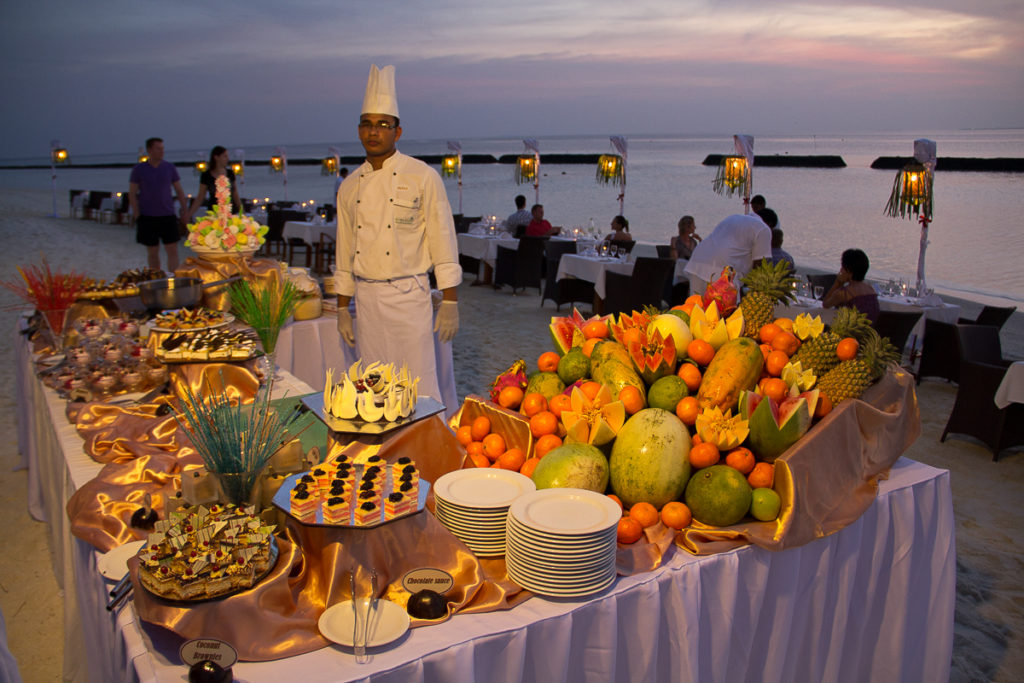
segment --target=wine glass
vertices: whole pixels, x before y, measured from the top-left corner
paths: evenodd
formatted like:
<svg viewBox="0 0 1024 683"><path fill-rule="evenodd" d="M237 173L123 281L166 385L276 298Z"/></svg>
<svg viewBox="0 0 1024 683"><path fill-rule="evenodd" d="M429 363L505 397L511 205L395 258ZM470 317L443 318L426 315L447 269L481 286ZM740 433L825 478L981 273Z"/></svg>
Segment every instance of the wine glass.
<svg viewBox="0 0 1024 683"><path fill-rule="evenodd" d="M823 297L824 291L824 287L820 285L814 285L814 298L820 301Z"/></svg>

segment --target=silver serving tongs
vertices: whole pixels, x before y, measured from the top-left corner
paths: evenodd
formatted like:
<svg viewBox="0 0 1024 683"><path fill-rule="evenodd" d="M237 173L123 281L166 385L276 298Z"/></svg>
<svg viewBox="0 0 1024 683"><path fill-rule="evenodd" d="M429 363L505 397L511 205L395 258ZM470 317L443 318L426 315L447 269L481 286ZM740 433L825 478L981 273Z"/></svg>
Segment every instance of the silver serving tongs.
<svg viewBox="0 0 1024 683"><path fill-rule="evenodd" d="M355 570L350 571L350 582L352 597L353 621L353 645L356 661L358 664L363 664L369 661L365 651L366 637L366 630L364 625L362 642L359 638L359 613L357 597Z"/></svg>

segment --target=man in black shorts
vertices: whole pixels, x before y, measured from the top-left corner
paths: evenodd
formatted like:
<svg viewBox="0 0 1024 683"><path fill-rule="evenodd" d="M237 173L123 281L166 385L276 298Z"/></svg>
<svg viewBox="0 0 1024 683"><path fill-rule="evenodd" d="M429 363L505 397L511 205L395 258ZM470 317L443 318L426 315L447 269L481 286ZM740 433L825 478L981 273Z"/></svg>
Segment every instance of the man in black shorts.
<svg viewBox="0 0 1024 683"><path fill-rule="evenodd" d="M164 160L164 141L159 138L150 138L146 142L148 160L133 167L130 178L130 190L129 197L132 214L136 219L137 242L144 245L147 250L148 267L160 270L159 243L163 242L167 256L167 269L172 276L178 265L179 220L184 220L188 209L188 203L180 182L180 177L174 165ZM175 214L171 188L176 194L181 210L180 219Z"/></svg>

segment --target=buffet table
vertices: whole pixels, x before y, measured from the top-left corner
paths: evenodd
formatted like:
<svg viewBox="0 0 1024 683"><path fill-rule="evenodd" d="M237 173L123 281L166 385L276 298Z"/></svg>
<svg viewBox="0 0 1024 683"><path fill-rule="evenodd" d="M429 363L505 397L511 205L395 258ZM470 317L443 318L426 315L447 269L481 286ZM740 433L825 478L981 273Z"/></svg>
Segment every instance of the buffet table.
<svg viewBox="0 0 1024 683"><path fill-rule="evenodd" d="M456 616L439 625L414 629L390 647L370 650L372 661L359 666L347 649L336 645L284 660L234 665L236 681L428 680L850 680L945 680L949 673L955 590L955 549L949 473L900 458L864 516L841 531L795 549L775 553L751 546L699 558L674 548L657 570L619 578L610 590L589 600L530 599L511 610ZM138 621L131 601L113 616L103 609L111 583L99 577L94 548L70 536L64 505L70 494L102 467L83 453L82 441L64 416L64 402L38 382L29 369L27 345L19 339L19 424L25 425L23 448L50 532L55 574L65 593L66 677L102 681L182 681L186 670L178 661L179 638ZM311 389L286 374L278 388L295 396Z"/></svg>

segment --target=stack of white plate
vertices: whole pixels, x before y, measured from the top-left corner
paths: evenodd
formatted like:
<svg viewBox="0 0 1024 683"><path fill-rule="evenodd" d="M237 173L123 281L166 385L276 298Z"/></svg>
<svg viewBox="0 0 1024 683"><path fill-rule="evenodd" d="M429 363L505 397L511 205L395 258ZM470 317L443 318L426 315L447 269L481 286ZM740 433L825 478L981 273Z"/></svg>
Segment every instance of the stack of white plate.
<svg viewBox="0 0 1024 683"><path fill-rule="evenodd" d="M510 504L521 496L536 490L534 482L527 476L508 470L485 468L470 468L451 472L442 476L434 483L435 515L440 522L478 556L496 556L506 554L506 520Z"/></svg>
<svg viewBox="0 0 1024 683"><path fill-rule="evenodd" d="M537 490L521 496L510 507L507 524L507 540L506 563L509 577L518 584L539 594L560 597L572 597L589 595L599 592L612 584L616 576L617 525L621 517L621 508L607 496L580 489L555 489Z"/></svg>

